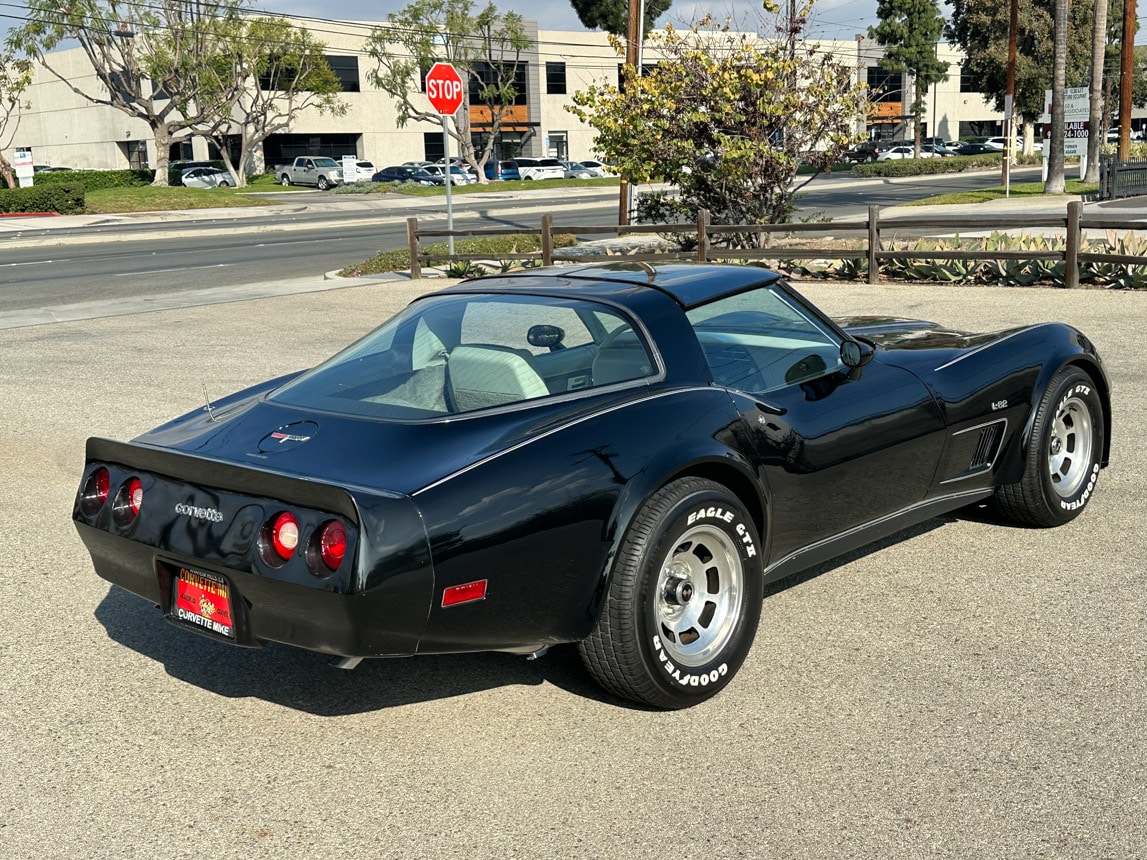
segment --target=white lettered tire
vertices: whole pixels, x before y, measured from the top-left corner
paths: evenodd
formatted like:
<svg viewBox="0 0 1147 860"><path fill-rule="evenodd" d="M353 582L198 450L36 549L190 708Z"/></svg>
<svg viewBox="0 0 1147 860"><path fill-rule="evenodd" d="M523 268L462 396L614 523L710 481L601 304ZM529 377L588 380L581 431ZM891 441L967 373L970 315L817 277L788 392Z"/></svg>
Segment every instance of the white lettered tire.
<svg viewBox="0 0 1147 860"><path fill-rule="evenodd" d="M998 487L995 499L996 506L1003 515L1020 524L1038 527L1053 527L1069 522L1081 513L1093 496L1099 474L1105 435L1104 414L1100 397L1093 380L1084 370L1070 366L1060 370L1052 379L1037 407L1026 457L1024 475L1018 483Z"/></svg>
<svg viewBox="0 0 1147 860"><path fill-rule="evenodd" d="M690 477L671 482L644 502L628 529L613 568L610 587L598 623L578 647L588 671L603 687L619 696L653 707L672 709L687 707L712 697L730 682L751 649L759 620L763 596L762 549L756 527L742 503L728 489L712 481Z"/></svg>

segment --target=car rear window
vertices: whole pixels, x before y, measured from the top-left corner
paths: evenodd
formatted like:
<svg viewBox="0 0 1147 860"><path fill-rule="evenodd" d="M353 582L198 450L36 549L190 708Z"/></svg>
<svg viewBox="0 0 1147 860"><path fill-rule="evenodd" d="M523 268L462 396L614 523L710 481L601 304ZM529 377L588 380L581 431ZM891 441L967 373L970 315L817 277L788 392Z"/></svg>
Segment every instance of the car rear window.
<svg viewBox="0 0 1147 860"><path fill-rule="evenodd" d="M439 295L419 301L355 344L270 395L274 402L348 415L417 420L485 410L647 379L658 373L658 365L638 328L617 308L589 300L515 295Z"/></svg>

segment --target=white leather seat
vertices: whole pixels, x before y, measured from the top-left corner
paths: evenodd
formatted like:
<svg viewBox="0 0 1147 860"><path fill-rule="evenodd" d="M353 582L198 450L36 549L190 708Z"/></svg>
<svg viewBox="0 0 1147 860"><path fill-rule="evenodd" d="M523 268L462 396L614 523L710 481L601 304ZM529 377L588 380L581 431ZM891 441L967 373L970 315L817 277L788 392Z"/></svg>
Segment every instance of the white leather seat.
<svg viewBox="0 0 1147 860"><path fill-rule="evenodd" d="M465 345L456 347L450 352L447 363L449 383L455 411L462 412L511 403L543 396L549 393L543 380L523 356L507 348L485 345Z"/></svg>

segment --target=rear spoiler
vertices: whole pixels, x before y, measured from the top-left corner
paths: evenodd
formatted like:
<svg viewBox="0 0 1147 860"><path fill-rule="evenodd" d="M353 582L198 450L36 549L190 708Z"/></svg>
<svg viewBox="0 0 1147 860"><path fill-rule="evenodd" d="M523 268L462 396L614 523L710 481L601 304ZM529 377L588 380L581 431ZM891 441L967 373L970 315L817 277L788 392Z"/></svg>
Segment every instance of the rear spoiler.
<svg viewBox="0 0 1147 860"><path fill-rule="evenodd" d="M309 479L266 470L254 465L241 465L192 454L154 447L136 442L125 443L97 437L89 437L86 447L86 461L115 464L130 469L136 469L169 478L241 494L277 499L284 502L341 515L357 527L360 521L357 507L351 494L345 489Z"/></svg>

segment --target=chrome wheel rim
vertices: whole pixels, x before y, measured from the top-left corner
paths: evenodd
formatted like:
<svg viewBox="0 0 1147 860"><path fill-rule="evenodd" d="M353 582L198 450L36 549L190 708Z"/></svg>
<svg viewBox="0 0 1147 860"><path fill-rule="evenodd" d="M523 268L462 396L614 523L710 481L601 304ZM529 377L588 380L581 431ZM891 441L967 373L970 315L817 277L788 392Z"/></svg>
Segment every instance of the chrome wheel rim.
<svg viewBox="0 0 1147 860"><path fill-rule="evenodd" d="M1075 495L1087 479L1092 460L1092 452L1094 441L1091 415L1086 403L1079 398L1073 396L1064 401L1060 406L1054 418L1048 443L1048 468L1052 486L1056 494L1062 498L1069 498Z"/></svg>
<svg viewBox="0 0 1147 860"><path fill-rule="evenodd" d="M709 525L699 525L685 532L662 562L656 588L655 611L658 631L663 647L673 661L683 666L696 667L709 663L725 649L734 634L744 598L744 571L736 544L724 531Z"/></svg>

